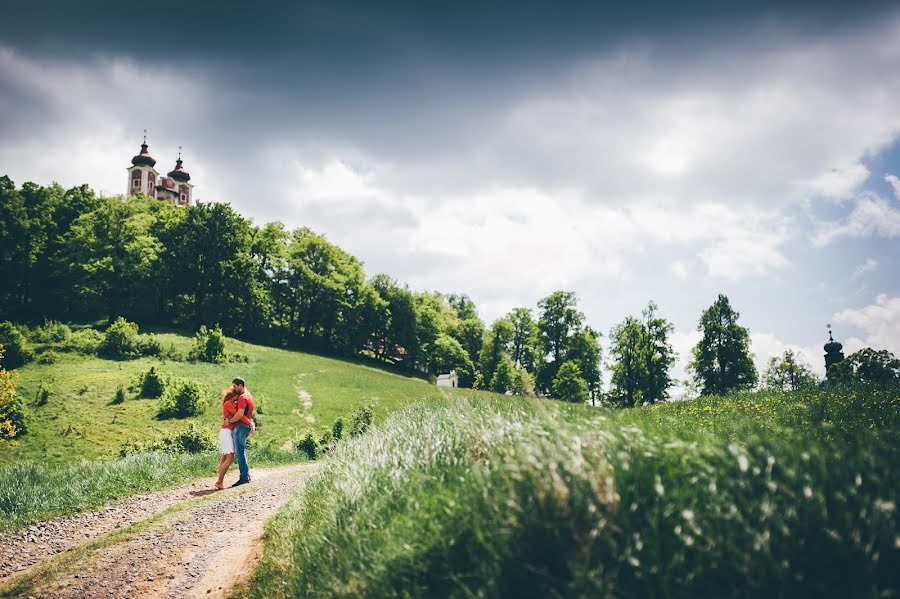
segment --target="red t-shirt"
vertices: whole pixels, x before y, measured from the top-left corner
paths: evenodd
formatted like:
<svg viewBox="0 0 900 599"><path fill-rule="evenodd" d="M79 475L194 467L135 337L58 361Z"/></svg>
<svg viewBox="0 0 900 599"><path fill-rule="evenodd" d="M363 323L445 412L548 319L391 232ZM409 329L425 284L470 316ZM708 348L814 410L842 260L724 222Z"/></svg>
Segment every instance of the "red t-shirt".
<svg viewBox="0 0 900 599"><path fill-rule="evenodd" d="M233 393L229 393L223 401L223 418L227 420L233 417L241 406L240 397ZM253 407L252 400L252 395L249 399L250 410L245 409L244 414L239 421L222 426L222 428L232 429L238 426L242 423L250 427ZM248 405L245 401L244 406ZM250 395L245 392L245 394Z"/></svg>
<svg viewBox="0 0 900 599"><path fill-rule="evenodd" d="M236 403L226 398L223 402L223 419L228 420L234 416L237 411ZM237 426L237 423L231 423L229 424L223 424L221 428L226 429L232 429Z"/></svg>
<svg viewBox="0 0 900 599"><path fill-rule="evenodd" d="M241 420L243 422L249 426L254 410L254 404L253 397L246 389L237 399L237 411L244 409L244 415Z"/></svg>

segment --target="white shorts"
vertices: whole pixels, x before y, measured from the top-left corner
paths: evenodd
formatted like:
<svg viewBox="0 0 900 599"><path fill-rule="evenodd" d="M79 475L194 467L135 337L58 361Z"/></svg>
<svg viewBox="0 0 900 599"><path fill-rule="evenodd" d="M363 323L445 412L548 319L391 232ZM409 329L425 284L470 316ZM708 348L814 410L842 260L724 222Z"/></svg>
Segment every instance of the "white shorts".
<svg viewBox="0 0 900 599"><path fill-rule="evenodd" d="M235 453L235 450L232 435L232 430L230 429L221 428L219 434L220 454L228 454Z"/></svg>

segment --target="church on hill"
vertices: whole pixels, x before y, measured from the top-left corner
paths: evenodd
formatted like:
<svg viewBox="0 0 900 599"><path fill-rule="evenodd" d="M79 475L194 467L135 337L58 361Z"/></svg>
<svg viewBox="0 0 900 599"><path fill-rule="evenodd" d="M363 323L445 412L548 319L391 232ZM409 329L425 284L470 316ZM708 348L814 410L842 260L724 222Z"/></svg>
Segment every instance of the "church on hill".
<svg viewBox="0 0 900 599"><path fill-rule="evenodd" d="M143 193L150 197L165 200L173 201L176 205L187 206L191 205L193 184L190 183L190 174L184 169L180 150L174 169L162 178L155 169L156 161L150 154L145 134L140 153L131 159L132 166L127 168L128 174L127 195L133 195Z"/></svg>

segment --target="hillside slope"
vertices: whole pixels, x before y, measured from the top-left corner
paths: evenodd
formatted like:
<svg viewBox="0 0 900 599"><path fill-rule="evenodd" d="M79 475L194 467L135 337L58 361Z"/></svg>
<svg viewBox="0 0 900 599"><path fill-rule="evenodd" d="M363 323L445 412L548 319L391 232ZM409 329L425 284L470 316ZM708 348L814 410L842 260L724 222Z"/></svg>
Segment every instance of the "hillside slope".
<svg viewBox="0 0 900 599"><path fill-rule="evenodd" d="M242 376L262 409L256 443L272 442L280 446L299 432L309 428L318 431L340 417L345 417L362 402L372 403L377 419L411 401L440 395L436 387L418 378L398 375L373 367L310 354L255 345L227 339L227 353L247 356L249 361L219 365L143 358L131 361L114 361L74 354L57 353L58 361L53 364L31 363L20 369L19 395L27 402L29 430L14 443L0 447L0 467L29 459L57 462L114 456L123 442L148 439L182 429L190 422L211 435L217 431L219 423L218 396L235 376ZM111 405L118 386L128 387L152 365L165 376L198 382L204 390L206 409L200 416L183 419L161 420L156 419L157 399L135 399L136 393L130 391L124 404ZM185 353L191 348L192 338L170 333L156 335L164 346ZM42 384L51 391L45 405L38 405L37 395Z"/></svg>

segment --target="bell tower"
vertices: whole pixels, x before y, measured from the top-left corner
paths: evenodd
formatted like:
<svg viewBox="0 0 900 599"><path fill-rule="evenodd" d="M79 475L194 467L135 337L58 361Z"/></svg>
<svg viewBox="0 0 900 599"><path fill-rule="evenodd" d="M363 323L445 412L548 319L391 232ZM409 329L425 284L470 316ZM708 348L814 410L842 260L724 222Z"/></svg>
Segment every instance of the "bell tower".
<svg viewBox="0 0 900 599"><path fill-rule="evenodd" d="M831 329L831 324L827 325L829 336L829 342L825 344L823 348L826 352L824 356L826 369L826 377L831 366L844 360L844 355L842 351L842 344L834 341Z"/></svg>
<svg viewBox="0 0 900 599"><path fill-rule="evenodd" d="M134 195L139 193L143 193L150 197L156 197L156 189L158 174L155 168L156 160L149 154L146 136L146 130L144 130L144 136L140 153L131 159L132 166L127 168L128 175L126 195Z"/></svg>

